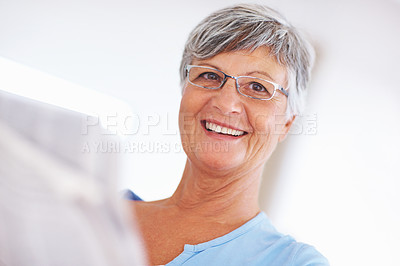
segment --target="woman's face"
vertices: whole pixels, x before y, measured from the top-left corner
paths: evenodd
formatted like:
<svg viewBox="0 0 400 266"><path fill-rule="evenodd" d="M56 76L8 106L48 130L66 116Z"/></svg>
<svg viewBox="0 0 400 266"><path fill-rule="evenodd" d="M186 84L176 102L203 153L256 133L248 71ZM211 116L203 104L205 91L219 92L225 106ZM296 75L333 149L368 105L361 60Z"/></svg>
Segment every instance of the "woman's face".
<svg viewBox="0 0 400 266"><path fill-rule="evenodd" d="M226 173L231 170L239 173L263 165L276 146L279 141L283 140L294 119L287 120L285 114L287 97L281 93L277 91L271 100L265 101L249 98L238 93L234 79L228 78L223 87L215 90L201 88L186 82L183 91L180 109L179 122L182 143L185 151L190 161L199 167L211 170L222 170ZM192 65L205 66L215 68L233 76L252 76L272 81L286 87L286 71L284 67L278 64L275 58L269 55L269 48L261 47L250 53L246 51L238 51L219 54L211 58L202 60L193 60ZM233 136L235 132L238 136Z"/></svg>

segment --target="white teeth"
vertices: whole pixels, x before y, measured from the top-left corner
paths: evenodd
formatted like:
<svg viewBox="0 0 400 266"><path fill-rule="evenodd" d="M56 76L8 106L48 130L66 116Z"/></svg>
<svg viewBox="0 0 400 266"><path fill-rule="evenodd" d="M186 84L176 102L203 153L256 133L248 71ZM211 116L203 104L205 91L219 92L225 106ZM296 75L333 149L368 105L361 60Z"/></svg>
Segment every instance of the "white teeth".
<svg viewBox="0 0 400 266"><path fill-rule="evenodd" d="M213 131L217 133L219 133L236 136L240 136L244 134L244 131L236 130L229 128L220 126L210 122L206 122L206 128L209 130Z"/></svg>

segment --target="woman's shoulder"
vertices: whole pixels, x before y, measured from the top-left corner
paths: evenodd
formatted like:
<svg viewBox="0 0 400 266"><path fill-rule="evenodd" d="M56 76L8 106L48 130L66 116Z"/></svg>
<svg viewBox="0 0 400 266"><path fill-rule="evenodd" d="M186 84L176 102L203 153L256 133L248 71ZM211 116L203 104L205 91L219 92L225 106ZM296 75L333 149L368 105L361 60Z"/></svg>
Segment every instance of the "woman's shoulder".
<svg viewBox="0 0 400 266"><path fill-rule="evenodd" d="M254 230L250 236L253 240L260 243L264 243L265 247L259 251L265 259L263 262L267 262L276 265L329 265L329 263L325 257L311 245L296 241L292 236L283 234L276 230L266 215L264 213L262 223Z"/></svg>
<svg viewBox="0 0 400 266"><path fill-rule="evenodd" d="M210 245L204 246L204 243L200 246L196 246L195 250L205 249L204 255L208 254L209 258L203 258L200 256L193 256L193 265L197 264L206 264L209 262L217 260L222 266L225 261L235 261L235 265L306 265L325 266L329 264L325 257L312 246L295 240L292 236L283 234L277 231L265 213L262 212L254 218L242 226L227 235L209 242ZM221 256L221 254L227 254L227 257Z"/></svg>
<svg viewBox="0 0 400 266"><path fill-rule="evenodd" d="M292 261L293 261L292 265L321 265L325 266L330 265L328 261L320 252L316 250L316 248L310 245L298 242L299 247L293 257Z"/></svg>

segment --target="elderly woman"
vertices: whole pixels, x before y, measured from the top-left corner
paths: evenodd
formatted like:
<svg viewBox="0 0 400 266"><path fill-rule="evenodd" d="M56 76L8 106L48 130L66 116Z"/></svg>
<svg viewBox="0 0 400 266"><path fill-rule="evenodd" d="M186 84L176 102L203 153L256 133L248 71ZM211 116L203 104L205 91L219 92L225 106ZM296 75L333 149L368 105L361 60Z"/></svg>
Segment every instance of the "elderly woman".
<svg viewBox="0 0 400 266"><path fill-rule="evenodd" d="M174 194L169 198L153 202L136 200L132 202L148 253L150 264L183 265L327 265L327 260L311 246L296 242L292 237L281 234L274 229L266 215L259 209L258 198L263 166L279 143L285 138L296 116L300 112L312 65L312 48L284 18L272 9L257 5L239 5L217 11L202 21L191 33L185 47L181 64L181 77L183 89L179 119L180 131L183 148L188 157L181 181Z"/></svg>

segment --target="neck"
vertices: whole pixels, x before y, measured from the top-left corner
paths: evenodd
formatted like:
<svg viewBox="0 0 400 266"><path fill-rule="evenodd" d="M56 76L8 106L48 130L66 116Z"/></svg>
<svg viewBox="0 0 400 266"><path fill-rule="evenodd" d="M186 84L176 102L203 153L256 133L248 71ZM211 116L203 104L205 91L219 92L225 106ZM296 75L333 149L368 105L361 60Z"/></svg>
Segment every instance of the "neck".
<svg viewBox="0 0 400 266"><path fill-rule="evenodd" d="M262 170L262 166L258 167L246 172L235 171L235 174L218 174L208 171L203 171L187 160L182 179L176 191L169 200L180 210L193 215L198 215L209 218L220 223L238 223L246 221L254 217L260 211L258 203L258 196Z"/></svg>

